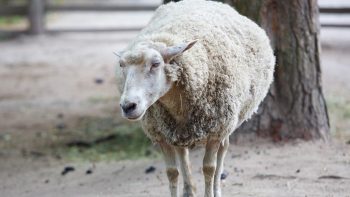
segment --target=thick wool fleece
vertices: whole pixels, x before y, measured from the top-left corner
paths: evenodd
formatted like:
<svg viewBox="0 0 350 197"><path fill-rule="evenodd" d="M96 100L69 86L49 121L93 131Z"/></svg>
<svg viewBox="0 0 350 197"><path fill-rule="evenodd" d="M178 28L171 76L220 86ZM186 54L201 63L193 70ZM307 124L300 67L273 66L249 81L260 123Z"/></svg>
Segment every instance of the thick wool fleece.
<svg viewBox="0 0 350 197"><path fill-rule="evenodd" d="M130 51L141 42L163 43L168 46L184 43L194 40L198 40L196 44L182 55L175 58L174 63L180 69L170 69L168 76L175 81L174 85L179 92L173 99L181 99L190 104L182 111L186 120L179 122L166 107L159 101L152 105L147 111L142 121L143 128L148 136L155 142L164 139L171 144L179 146L193 146L206 140L208 136L215 137L222 139L232 132L244 121L250 118L266 95L273 78L275 59L268 38L263 30L249 19L241 15L228 5L216 2L200 0L186 0L176 3L170 3L160 6L151 20L129 47Z"/></svg>

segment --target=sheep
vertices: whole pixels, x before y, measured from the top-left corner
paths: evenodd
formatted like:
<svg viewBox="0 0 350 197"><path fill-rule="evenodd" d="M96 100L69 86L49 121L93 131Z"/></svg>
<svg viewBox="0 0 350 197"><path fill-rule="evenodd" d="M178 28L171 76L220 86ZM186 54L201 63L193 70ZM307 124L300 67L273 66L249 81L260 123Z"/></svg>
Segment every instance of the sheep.
<svg viewBox="0 0 350 197"><path fill-rule="evenodd" d="M222 3L200 0L185 0L175 3L170 3L160 6L149 23L123 51L117 54L119 58L119 66L117 70L117 77L121 95L120 104L123 117L132 120L140 120L145 133L154 143L159 145L164 156L171 196L176 197L178 193L177 189L179 172L177 162L179 162L184 184L183 191L183 196L195 196L195 188L191 175L189 156L189 148L202 145L206 147L202 167L205 183L205 197L221 197L220 176L223 170L223 161L229 145L229 135L245 121L250 118L266 95L273 78L275 59L266 32L249 19L241 15L231 7Z"/></svg>

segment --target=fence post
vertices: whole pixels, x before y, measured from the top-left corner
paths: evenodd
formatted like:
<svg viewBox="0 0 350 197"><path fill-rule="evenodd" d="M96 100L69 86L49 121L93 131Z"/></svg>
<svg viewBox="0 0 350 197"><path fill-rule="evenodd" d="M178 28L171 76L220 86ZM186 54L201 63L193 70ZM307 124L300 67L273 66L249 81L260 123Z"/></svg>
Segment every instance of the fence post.
<svg viewBox="0 0 350 197"><path fill-rule="evenodd" d="M29 28L29 33L35 35L41 34L44 33L45 29L45 5L43 0L29 0L28 10Z"/></svg>

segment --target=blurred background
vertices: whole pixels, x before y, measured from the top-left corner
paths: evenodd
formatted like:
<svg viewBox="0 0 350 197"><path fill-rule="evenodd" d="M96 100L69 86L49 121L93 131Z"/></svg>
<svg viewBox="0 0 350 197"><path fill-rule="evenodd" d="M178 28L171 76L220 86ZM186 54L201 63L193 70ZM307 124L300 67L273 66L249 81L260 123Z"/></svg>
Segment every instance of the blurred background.
<svg viewBox="0 0 350 197"><path fill-rule="evenodd" d="M143 144L149 146L150 142L143 136L138 124L129 125L120 117L118 93L114 76L116 57L112 52L122 50L127 44L147 23L156 7L160 5L161 1L138 0L74 1L47 1L45 5L33 5L33 14L27 14L28 1L17 1L11 0L2 2L2 9L0 9L1 47L2 54L0 59L2 84L0 90L1 99L0 114L0 145L3 152L15 154L40 150L40 154L49 150L59 150L55 146L62 148L65 156L71 154L74 159L76 152L89 152L85 155L90 159L98 159L110 153L108 159L125 158L125 151L138 151L135 156L143 155L147 152ZM135 135L139 135L143 138L138 141ZM45 13L39 9L46 9ZM97 140L103 142L93 143ZM131 147L135 141L135 147Z"/></svg>
<svg viewBox="0 0 350 197"><path fill-rule="evenodd" d="M114 161L147 158L159 158L159 153L144 135L138 123L128 123L121 118L119 108L119 95L114 77L116 59L112 52L123 49L149 21L154 11L163 1L160 0L50 0L43 5L38 0L0 0L0 176L9 176L30 169L43 166L40 162L48 166L72 162L85 163L92 168L96 162ZM332 137L343 144L350 144L350 2L346 0L318 0L321 11L320 17L321 29L321 49L322 83L330 118ZM2 183L0 179L0 185L11 189L16 188L9 183ZM45 182L50 179L44 178L39 182ZM26 161L26 167L22 166Z"/></svg>

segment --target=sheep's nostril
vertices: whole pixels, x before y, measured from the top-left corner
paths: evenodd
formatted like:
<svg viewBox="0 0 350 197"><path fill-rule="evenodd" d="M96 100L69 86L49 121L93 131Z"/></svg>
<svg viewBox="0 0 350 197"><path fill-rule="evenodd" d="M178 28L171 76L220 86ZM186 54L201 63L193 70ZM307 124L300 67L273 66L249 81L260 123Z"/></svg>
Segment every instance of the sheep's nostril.
<svg viewBox="0 0 350 197"><path fill-rule="evenodd" d="M121 106L123 110L125 113L129 113L135 110L137 105L136 103L128 103L126 104Z"/></svg>

